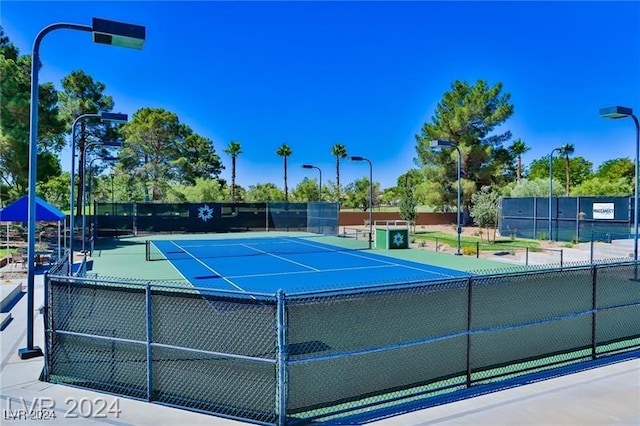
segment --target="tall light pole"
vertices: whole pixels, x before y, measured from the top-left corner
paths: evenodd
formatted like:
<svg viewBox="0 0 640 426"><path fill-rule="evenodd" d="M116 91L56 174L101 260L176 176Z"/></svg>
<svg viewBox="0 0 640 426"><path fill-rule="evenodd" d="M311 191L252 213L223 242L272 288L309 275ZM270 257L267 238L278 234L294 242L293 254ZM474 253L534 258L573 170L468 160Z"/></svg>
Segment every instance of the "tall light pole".
<svg viewBox="0 0 640 426"><path fill-rule="evenodd" d="M372 168L372 164L370 160L364 157L358 156L350 156L351 161L364 161L368 162L369 166L369 172L370 170L369 177L370 182L369 195L369 249L373 248L372 247L373 237L373 187Z"/></svg>
<svg viewBox="0 0 640 426"><path fill-rule="evenodd" d="M82 207L81 211L82 215L82 252L85 252L86 220L85 209L86 199L87 201L86 193L84 189L86 174L86 153L90 147L101 145L102 146L117 147L121 147L122 143L118 141L101 141L99 142L93 142L86 145L82 151L81 161L82 167L82 201L81 203ZM102 120L110 121L127 122L127 114L105 113L101 113ZM73 194L73 188L74 176L72 172L71 180L72 184L71 191ZM71 212L73 213L73 201L71 201L72 208ZM72 240L73 238L74 232L72 227Z"/></svg>
<svg viewBox="0 0 640 426"><path fill-rule="evenodd" d="M601 117L616 119L631 117L635 124L636 129L635 160L634 191L634 261L638 261L638 218L639 200L638 192L639 186L638 182L639 176L639 164L640 142L640 125L637 117L633 113L632 108L620 106L614 106L600 109L599 113Z"/></svg>
<svg viewBox="0 0 640 426"><path fill-rule="evenodd" d="M34 285L35 273L35 229L37 162L38 121L38 90L39 86L38 75L40 63L40 45L44 37L50 32L60 29L68 29L93 33L93 39L95 43L141 49L146 37L146 31L144 26L93 18L92 25L84 25L65 23L55 23L44 28L37 34L33 44L31 64L30 120L29 153L28 217L27 287L27 348L21 348L18 352L21 359L27 359L43 355L42 350L34 346L33 341Z"/></svg>
<svg viewBox="0 0 640 426"><path fill-rule="evenodd" d="M309 164L304 164L303 163L302 168L307 169L317 169L319 172L319 201L322 201L322 172L320 168L316 166Z"/></svg>
<svg viewBox="0 0 640 426"><path fill-rule="evenodd" d="M72 140L71 144L72 148L71 176L70 197L70 227L69 262L68 275L72 274L74 246L75 228L75 199L74 195L75 177L75 163L76 133L77 125L82 119L93 118L99 118L105 122L126 122L128 118L127 114L104 112L90 113L79 115L72 123ZM87 146L82 149L80 160L84 170ZM101 144L115 146L113 142L105 141ZM83 222L84 225L84 213L82 210ZM83 235L83 251L84 249L84 233ZM87 145L95 145L98 143L91 143ZM81 178L84 179L84 172ZM119 142L117 146L122 146ZM84 196L81 198L84 200Z"/></svg>
<svg viewBox="0 0 640 426"><path fill-rule="evenodd" d="M112 212L112 216L116 215L115 214L114 195L114 173L112 173L110 174L111 182L111 196Z"/></svg>
<svg viewBox="0 0 640 426"><path fill-rule="evenodd" d="M87 196L88 198L88 203L90 207L90 210L93 214L94 219L93 222L94 224L93 231L90 233L92 237L92 245L91 252L93 252L93 240L95 229L95 209L92 202L91 198L92 192L92 182L93 178L91 175L91 169L94 161L98 160L105 161L114 161L118 160L118 157L107 156L109 157L96 157L89 161L88 170L89 175ZM85 174L87 173L85 168ZM83 230L83 236L84 234L84 229ZM82 226L84 227L84 222Z"/></svg>
<svg viewBox="0 0 640 426"><path fill-rule="evenodd" d="M461 171L462 155L458 145L450 141L446 140L434 140L430 142L430 147L432 148L451 147L456 149L457 153L457 250L455 255L462 255L461 248L461 234L462 230L461 225L461 197L462 193L461 180Z"/></svg>
<svg viewBox="0 0 640 426"><path fill-rule="evenodd" d="M549 186L548 213L549 217L548 224L548 241L553 241L552 234L552 200L553 192L552 194L553 186L553 153L557 151L560 152L563 148L556 148L551 151L549 158Z"/></svg>

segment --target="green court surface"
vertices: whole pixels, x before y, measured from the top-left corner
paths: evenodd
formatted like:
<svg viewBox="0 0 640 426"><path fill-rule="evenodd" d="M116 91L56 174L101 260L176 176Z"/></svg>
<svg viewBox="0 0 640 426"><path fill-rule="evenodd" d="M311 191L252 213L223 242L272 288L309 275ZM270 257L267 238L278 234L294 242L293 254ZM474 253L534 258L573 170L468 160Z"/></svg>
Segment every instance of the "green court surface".
<svg viewBox="0 0 640 426"><path fill-rule="evenodd" d="M104 239L97 243L91 257L94 262L91 272L102 277L175 282L184 282L183 278L170 262L145 262L145 240L150 239L158 240L201 239L205 240L256 237L313 237L326 244L334 245L339 248L350 249L365 249L367 245L366 241L332 236L320 236L303 232L247 232L241 233L206 234L180 234L160 235L114 239ZM446 253L439 253L420 249L386 250L372 248L373 252L393 258L402 259L425 264L453 269L466 272L472 271L507 269L513 265L467 256L458 256Z"/></svg>

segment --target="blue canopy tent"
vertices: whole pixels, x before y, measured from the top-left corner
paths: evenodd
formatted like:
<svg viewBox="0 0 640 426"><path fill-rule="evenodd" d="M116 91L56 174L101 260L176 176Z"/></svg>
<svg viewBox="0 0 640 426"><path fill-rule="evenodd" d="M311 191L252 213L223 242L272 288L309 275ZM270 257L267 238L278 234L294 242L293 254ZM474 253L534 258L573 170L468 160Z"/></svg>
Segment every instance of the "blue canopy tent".
<svg viewBox="0 0 640 426"><path fill-rule="evenodd" d="M41 222L58 222L58 259L60 256L60 228L61 222L65 220L66 215L57 208L40 198L36 196L36 221ZM28 222L28 196L25 195L0 211L0 222ZM7 249L9 245L9 233L7 228Z"/></svg>
<svg viewBox="0 0 640 426"><path fill-rule="evenodd" d="M26 223L28 220L28 196L25 195L0 211L0 222L22 222ZM58 209L42 199L36 196L36 221L55 222L61 221L65 218L65 214Z"/></svg>

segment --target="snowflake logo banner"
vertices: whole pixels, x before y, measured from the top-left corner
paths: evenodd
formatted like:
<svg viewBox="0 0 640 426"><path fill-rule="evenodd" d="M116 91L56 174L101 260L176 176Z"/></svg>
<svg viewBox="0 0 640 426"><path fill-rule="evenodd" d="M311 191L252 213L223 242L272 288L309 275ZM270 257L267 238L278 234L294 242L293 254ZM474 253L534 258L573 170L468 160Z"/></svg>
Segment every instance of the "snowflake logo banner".
<svg viewBox="0 0 640 426"><path fill-rule="evenodd" d="M198 209L198 218L204 222L206 222L211 219L212 219L214 210L206 204L205 205L199 208Z"/></svg>
<svg viewBox="0 0 640 426"><path fill-rule="evenodd" d="M222 224L221 221L221 205L218 203L194 203L189 205L189 215L188 224L186 224L186 230L190 232L220 232Z"/></svg>

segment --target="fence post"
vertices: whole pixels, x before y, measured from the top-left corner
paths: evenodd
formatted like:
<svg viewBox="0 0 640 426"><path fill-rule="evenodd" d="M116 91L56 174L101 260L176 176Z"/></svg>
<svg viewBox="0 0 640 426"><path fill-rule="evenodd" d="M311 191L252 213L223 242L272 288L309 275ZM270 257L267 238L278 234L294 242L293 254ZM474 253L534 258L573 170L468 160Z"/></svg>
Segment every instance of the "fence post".
<svg viewBox="0 0 640 426"><path fill-rule="evenodd" d="M529 252L529 247L527 247L529 246L525 247L525 265L528 266Z"/></svg>
<svg viewBox="0 0 640 426"><path fill-rule="evenodd" d="M95 239L97 235L97 206L98 202L94 200L93 203L93 212L92 221L93 227L91 231L92 240L91 245L91 253L93 252Z"/></svg>
<svg viewBox="0 0 640 426"><path fill-rule="evenodd" d="M42 380L49 383L50 361L49 357L51 356L49 349L52 336L51 322L49 318L50 314L50 288L49 290L50 281L49 274L47 270L44 274L44 301L43 308L44 338L44 365L42 375Z"/></svg>
<svg viewBox="0 0 640 426"><path fill-rule="evenodd" d="M283 426L286 424L287 414L287 390L288 386L287 379L287 319L285 294L283 290L279 289L276 295L277 308L276 306L277 322L277 397L276 405L278 410L278 425Z"/></svg>
<svg viewBox="0 0 640 426"><path fill-rule="evenodd" d="M152 366L153 362L151 341L152 343L152 310L151 287L150 282L147 282L145 290L146 323L146 346L147 368L147 400L151 402L153 390L153 371Z"/></svg>
<svg viewBox="0 0 640 426"><path fill-rule="evenodd" d="M597 294L597 270L595 266L596 265L592 265L592 320L592 328L591 332L592 346L592 359L596 360L597 356L596 328L597 312L597 302L596 298Z"/></svg>
<svg viewBox="0 0 640 426"><path fill-rule="evenodd" d="M564 266L563 265L563 249L560 249L560 267Z"/></svg>
<svg viewBox="0 0 640 426"><path fill-rule="evenodd" d="M476 241L476 258L479 258L480 248L480 246L479 241Z"/></svg>
<svg viewBox="0 0 640 426"><path fill-rule="evenodd" d="M576 239L579 244L580 240L580 234L579 230L580 220L580 198L578 195L576 198Z"/></svg>
<svg viewBox="0 0 640 426"><path fill-rule="evenodd" d="M132 220L132 225L133 235L137 237L138 233L137 232L137 203L134 202L132 208L132 212L131 216Z"/></svg>
<svg viewBox="0 0 640 426"><path fill-rule="evenodd" d="M436 236L435 241L435 251L438 252L438 239Z"/></svg>
<svg viewBox="0 0 640 426"><path fill-rule="evenodd" d="M466 386L467 388L471 387L472 378L471 353L471 340L472 318L472 284L473 282L470 276L467 281L468 292L467 293L467 322L466 345Z"/></svg>
<svg viewBox="0 0 640 426"><path fill-rule="evenodd" d="M268 232L269 230L269 204L267 201L265 204L265 231Z"/></svg>
<svg viewBox="0 0 640 426"><path fill-rule="evenodd" d="M594 260L594 244L593 231L591 232L590 247L590 264L593 264Z"/></svg>
<svg viewBox="0 0 640 426"><path fill-rule="evenodd" d="M119 237L119 226L117 217L119 217L119 214L114 214L114 222L115 234L115 238L118 239ZM118 211L117 204L114 203L113 208L115 212L115 213L119 213Z"/></svg>
<svg viewBox="0 0 640 426"><path fill-rule="evenodd" d="M537 197L533 197L533 239L537 238Z"/></svg>

